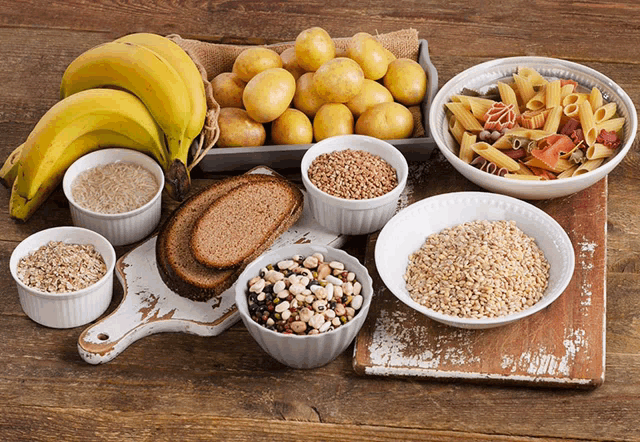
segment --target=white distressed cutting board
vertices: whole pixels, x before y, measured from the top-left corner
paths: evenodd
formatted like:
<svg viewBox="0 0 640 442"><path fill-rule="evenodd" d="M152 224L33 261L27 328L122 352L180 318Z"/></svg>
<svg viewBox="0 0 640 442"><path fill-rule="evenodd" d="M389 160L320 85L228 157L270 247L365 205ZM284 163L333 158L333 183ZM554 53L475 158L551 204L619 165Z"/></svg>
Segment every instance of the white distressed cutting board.
<svg viewBox="0 0 640 442"><path fill-rule="evenodd" d="M122 352L132 343L146 336L162 332L181 332L205 336L214 336L220 334L240 319L235 306L235 284L221 295L206 302L197 302L182 297L170 290L163 282L157 269L155 258L155 235L120 258L116 266L116 274L123 287L124 294L121 302L114 312L83 331L78 340L78 350L81 357L90 364L98 364L110 361ZM276 240L271 249L279 248L285 245L297 243L311 243L340 247L347 237L326 230L315 221L305 193L304 208L301 217L291 228ZM249 173L275 173L270 169L264 167L251 170Z"/></svg>
<svg viewBox="0 0 640 442"><path fill-rule="evenodd" d="M606 178L588 189L565 198L536 202L538 206L554 218L565 229L573 244L576 258L576 265L572 280L563 294L547 308L531 316L506 326L483 330L470 330L451 327L433 321L402 303L386 289L376 270L373 256L376 234L369 238L365 263L374 281L374 297L368 317L356 340L353 363L354 369L360 374L383 376L409 376L415 378L558 387L596 387L604 382L606 315L606 248L607 182ZM426 195L410 194L409 203Z"/></svg>

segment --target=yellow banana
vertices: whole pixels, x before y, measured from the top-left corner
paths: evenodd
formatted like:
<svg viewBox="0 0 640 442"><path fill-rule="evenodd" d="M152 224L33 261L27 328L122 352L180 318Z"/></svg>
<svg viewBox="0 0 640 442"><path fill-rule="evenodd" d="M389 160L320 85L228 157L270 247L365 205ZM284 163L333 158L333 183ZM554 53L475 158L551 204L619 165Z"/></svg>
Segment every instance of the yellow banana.
<svg viewBox="0 0 640 442"><path fill-rule="evenodd" d="M191 117L185 132L185 137L190 144L193 139L199 135L203 127L207 110L207 106L203 78L194 62L182 48L170 39L156 34L148 33L133 33L125 36L115 41L130 43L148 48L162 57L174 68L185 84L188 94L191 111Z"/></svg>
<svg viewBox="0 0 640 442"><path fill-rule="evenodd" d="M203 80L198 68L186 52L174 42L160 35L149 33L135 33L123 37L115 41L130 43L148 48L162 57L173 67L182 79L188 92L191 111L191 118L185 132L184 136L179 145L169 144L169 169L166 174L167 190L171 197L178 200L182 199L190 189L184 185L190 183L188 160L191 145L193 141L202 131L207 111L207 106Z"/></svg>
<svg viewBox="0 0 640 442"><path fill-rule="evenodd" d="M77 92L97 87L112 86L124 89L136 95L147 107L165 134L168 152L182 152L180 145L185 143L184 139L191 120L191 105L187 86L181 77L165 58L143 46L126 42L113 41L96 47L83 53L70 64L64 73L61 86L61 97L67 97ZM168 181L170 195L177 199L183 199L189 189L188 175L182 182Z"/></svg>
<svg viewBox="0 0 640 442"><path fill-rule="evenodd" d="M72 142L82 135L99 130L107 130L125 135L142 147L141 149L155 158L165 170L168 170L168 161L162 131L143 103L133 95L125 91L112 89L90 89L70 96L55 104L39 121L26 142L20 160L20 173L16 182L15 189L19 195L28 200L33 199L41 186L53 174L57 172L58 161Z"/></svg>
<svg viewBox="0 0 640 442"><path fill-rule="evenodd" d="M25 143L23 143L14 150L9 156L5 162L0 170L0 181L6 188L11 188L15 179L17 175L18 168L20 156Z"/></svg>
<svg viewBox="0 0 640 442"><path fill-rule="evenodd" d="M20 168L20 163L16 162L16 178L13 184L9 207L9 213L12 218L24 221L28 220L37 208L41 206L62 181L67 168L78 158L88 153L107 147L121 147L133 149L149 153L148 148L129 138L129 136L108 130L97 130L83 135L72 141L57 159L54 166L50 168L51 173L48 177L39 187L33 198L27 199L20 195L17 189L20 185L20 180L26 179Z"/></svg>

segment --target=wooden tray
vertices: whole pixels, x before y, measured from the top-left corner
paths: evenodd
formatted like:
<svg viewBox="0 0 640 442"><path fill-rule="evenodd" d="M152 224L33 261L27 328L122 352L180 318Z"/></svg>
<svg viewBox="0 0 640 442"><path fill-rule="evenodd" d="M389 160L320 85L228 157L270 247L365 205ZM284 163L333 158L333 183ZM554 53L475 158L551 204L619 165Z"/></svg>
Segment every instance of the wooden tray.
<svg viewBox="0 0 640 442"><path fill-rule="evenodd" d="M301 158L312 144L298 145L265 145L258 148L252 147L219 148L215 147L209 151L198 165L204 172L210 172L240 170L246 170L256 165L264 165L279 169L299 167ZM430 59L427 40L420 39L420 47L418 57L418 62L423 68L427 74L428 80L427 94L421 104L422 122L426 132L424 137L394 140L388 140L410 160L425 161L430 157L435 147L435 142L429 132L428 117L431 103L438 89L438 75L437 70Z"/></svg>
<svg viewBox="0 0 640 442"><path fill-rule="evenodd" d="M543 386L592 387L600 385L604 380L605 362L606 258L607 182L606 178L588 189L569 197L535 203L560 223L568 234L575 249L576 265L573 278L564 293L548 308L513 324L488 330L469 330L450 327L431 320L402 303L386 289L375 268L374 255L376 236L372 235L368 241L365 263L374 280L375 295L367 320L359 334L355 345L353 365L358 374L390 376L408 376L433 379L486 382ZM408 204L420 198L409 198Z"/></svg>
<svg viewBox="0 0 640 442"><path fill-rule="evenodd" d="M78 340L78 350L81 357L90 364L100 364L112 360L134 342L148 335L163 332L181 332L205 336L215 336L227 329L240 319L235 304L235 284L221 295L206 302L196 302L180 296L169 289L162 280L156 266L155 255L156 236L153 236L120 258L116 264L116 274L123 287L123 299L114 312L83 331ZM305 198L303 212L296 224L278 238L271 248L276 248L295 243L311 243L340 247L347 237L327 231L314 220L307 197ZM248 173L276 174L268 167L258 167Z"/></svg>

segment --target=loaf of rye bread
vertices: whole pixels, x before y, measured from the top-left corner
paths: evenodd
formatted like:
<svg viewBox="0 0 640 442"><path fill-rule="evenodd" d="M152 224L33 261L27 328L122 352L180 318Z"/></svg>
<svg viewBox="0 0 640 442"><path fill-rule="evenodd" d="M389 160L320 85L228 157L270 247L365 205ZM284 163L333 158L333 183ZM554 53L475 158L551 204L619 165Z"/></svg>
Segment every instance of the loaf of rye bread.
<svg viewBox="0 0 640 442"><path fill-rule="evenodd" d="M191 197L178 207L161 227L156 244L156 260L159 273L167 286L181 296L197 301L205 301L220 294L234 283L246 264L261 254L283 233L291 227L300 216L303 209L303 197L299 189L283 179L262 174L247 174L237 177L233 177L214 184ZM207 267L196 260L191 249L191 240L196 223L217 200L230 194L245 185L271 186L274 181L291 189L291 193L286 197L290 203L290 211L278 224L274 224L268 236L242 264L231 268L220 270ZM260 222L253 207L242 201L237 201L239 210L245 211L247 219L253 216L254 222ZM244 238L244 233L233 226L214 226L212 227L225 229L228 236ZM274 196L274 201L265 201L264 204L279 203Z"/></svg>

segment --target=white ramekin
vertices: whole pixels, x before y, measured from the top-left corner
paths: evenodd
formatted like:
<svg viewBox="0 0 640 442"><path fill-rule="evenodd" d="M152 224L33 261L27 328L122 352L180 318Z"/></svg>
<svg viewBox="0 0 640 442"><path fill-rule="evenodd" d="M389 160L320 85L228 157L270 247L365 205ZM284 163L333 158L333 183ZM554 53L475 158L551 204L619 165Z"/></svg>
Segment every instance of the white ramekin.
<svg viewBox="0 0 640 442"><path fill-rule="evenodd" d="M63 190L69 202L72 218L74 225L87 228L97 232L105 237L115 246L131 244L144 238L154 231L160 221L161 213L161 196L164 185L164 174L162 169L155 160L147 155L132 149L110 148L96 151L83 156L74 162L66 171L63 181ZM132 211L118 214L104 214L91 211L81 207L74 201L71 190L72 183L77 176L84 171L94 167L119 161L135 163L145 168L153 174L159 184L158 190L152 199L144 205Z"/></svg>
<svg viewBox="0 0 640 442"><path fill-rule="evenodd" d="M308 149L301 161L301 173L303 182L308 194L313 215L319 224L333 232L350 235L358 235L370 233L382 228L389 219L395 214L397 207L397 202L406 185L408 173L408 164L402 153L388 142L372 137L361 135L342 135L328 138L317 143ZM380 157L386 161L396 170L398 177L398 184L395 189L379 197L362 200L353 200L336 197L323 192L310 181L307 172L313 160L319 155L347 149L366 151Z"/></svg>
<svg viewBox="0 0 640 442"><path fill-rule="evenodd" d="M238 279L235 285L235 301L241 318L249 332L263 350L272 357L283 364L293 368L309 369L325 365L332 361L348 347L355 337L364 323L368 313L373 295L372 280L366 268L354 257L341 250L330 247L310 244L297 244L284 247L264 254L248 265ZM268 329L255 322L251 317L249 313L246 293L248 281L259 274L261 268L296 255L309 256L317 252L322 253L327 261L333 260L342 262L346 268L356 274L356 278L362 285L361 295L364 299L363 305L352 320L334 330L316 335L306 336L279 333Z"/></svg>
<svg viewBox="0 0 640 442"><path fill-rule="evenodd" d="M16 282L21 306L24 312L34 321L45 326L56 328L71 328L86 324L94 320L104 313L111 302L113 286L113 273L116 261L116 255L113 246L102 236L93 231L78 227L65 226L47 229L36 233L23 240L14 250L10 258L10 272ZM92 244L102 256L107 267L107 272L98 282L87 288L73 292L56 294L43 292L27 286L17 277L17 267L20 259L44 245L51 241L59 241L76 244Z"/></svg>

